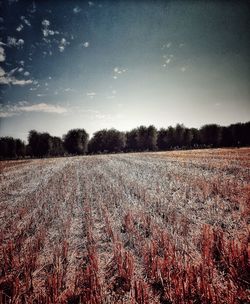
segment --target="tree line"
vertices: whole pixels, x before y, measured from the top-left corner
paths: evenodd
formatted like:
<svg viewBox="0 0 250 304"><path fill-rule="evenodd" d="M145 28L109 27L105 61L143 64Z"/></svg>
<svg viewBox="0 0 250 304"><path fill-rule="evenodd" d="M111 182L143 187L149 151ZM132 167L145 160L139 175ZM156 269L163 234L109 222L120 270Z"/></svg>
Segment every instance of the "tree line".
<svg viewBox="0 0 250 304"><path fill-rule="evenodd" d="M87 132L83 129L74 129L69 131L62 138L53 136L46 132L42 133L32 130L29 132L27 145L19 139L15 139L11 137L0 137L0 159L11 159L27 157L52 157L59 156L125 152L162 151L166 150L181 149L206 148L229 147L239 147L250 146L250 122L245 123L236 123L226 127L215 124L208 124L203 126L199 129L195 128L187 128L182 124L178 124L174 127L162 128L158 130L152 125L135 128L127 132L122 132L115 129L105 129L95 132L90 140Z"/></svg>

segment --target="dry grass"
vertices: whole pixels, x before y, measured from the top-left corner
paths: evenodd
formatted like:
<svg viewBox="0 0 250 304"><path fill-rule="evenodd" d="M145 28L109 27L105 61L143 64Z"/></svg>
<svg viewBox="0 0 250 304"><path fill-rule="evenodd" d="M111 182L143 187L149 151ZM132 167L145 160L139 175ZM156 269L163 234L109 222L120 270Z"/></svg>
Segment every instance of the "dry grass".
<svg viewBox="0 0 250 304"><path fill-rule="evenodd" d="M19 163L5 162L2 166L0 194L0 219L1 223L0 238L0 303L101 303L166 304L217 303L240 304L249 302L250 274L249 256L250 192L250 149L219 149L154 153L110 155L40 160Z"/></svg>

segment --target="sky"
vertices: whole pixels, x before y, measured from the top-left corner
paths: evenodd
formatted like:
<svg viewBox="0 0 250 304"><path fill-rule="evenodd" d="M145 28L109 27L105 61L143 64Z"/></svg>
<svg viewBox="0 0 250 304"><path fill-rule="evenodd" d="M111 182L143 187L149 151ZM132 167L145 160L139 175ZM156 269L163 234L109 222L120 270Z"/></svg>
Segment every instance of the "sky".
<svg viewBox="0 0 250 304"><path fill-rule="evenodd" d="M74 128L84 128L91 136L95 131L105 128L115 128L121 131L126 131L138 126L152 124L159 128L182 123L188 127L199 127L208 123L227 125L237 122L245 122L250 120L250 21L250 6L248 1L166 1L118 1L38 1L6 0L0 2L1 15L0 20L0 136L10 136L26 140L29 130L34 129L40 132L48 132L54 136L61 136Z"/></svg>

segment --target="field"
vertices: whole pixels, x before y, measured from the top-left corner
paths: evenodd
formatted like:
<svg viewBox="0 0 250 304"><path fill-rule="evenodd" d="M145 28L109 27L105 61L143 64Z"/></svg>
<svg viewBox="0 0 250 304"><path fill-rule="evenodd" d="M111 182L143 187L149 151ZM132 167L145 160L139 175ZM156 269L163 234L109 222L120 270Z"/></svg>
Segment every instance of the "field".
<svg viewBox="0 0 250 304"><path fill-rule="evenodd" d="M226 149L107 155L0 162L0 207L0 303L81 303L92 304L125 303L129 304L214 303L240 304L248 303L250 292L249 237L250 211L250 149Z"/></svg>

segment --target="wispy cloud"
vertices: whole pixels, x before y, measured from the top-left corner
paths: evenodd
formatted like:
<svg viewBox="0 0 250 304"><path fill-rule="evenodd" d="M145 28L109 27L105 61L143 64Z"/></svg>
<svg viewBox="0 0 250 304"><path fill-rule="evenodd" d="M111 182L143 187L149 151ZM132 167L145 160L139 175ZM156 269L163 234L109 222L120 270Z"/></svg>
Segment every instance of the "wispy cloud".
<svg viewBox="0 0 250 304"><path fill-rule="evenodd" d="M42 22L42 32L44 37L53 36L56 34L60 34L59 33L58 31L51 30L50 27L50 21L46 19L45 18Z"/></svg>
<svg viewBox="0 0 250 304"><path fill-rule="evenodd" d="M21 32L24 26L21 24L16 28L16 31L20 32L20 30Z"/></svg>
<svg viewBox="0 0 250 304"><path fill-rule="evenodd" d="M88 41L86 41L82 43L81 42L80 46L86 48L88 48L90 44Z"/></svg>
<svg viewBox="0 0 250 304"><path fill-rule="evenodd" d="M74 92L75 90L71 88L65 88L64 91L67 92Z"/></svg>
<svg viewBox="0 0 250 304"><path fill-rule="evenodd" d="M70 44L65 38L62 38L59 45L59 51L62 52L64 51L66 46Z"/></svg>
<svg viewBox="0 0 250 304"><path fill-rule="evenodd" d="M22 101L15 105L11 105L1 106L0 109L0 117L10 117L24 113L31 112L50 113L59 114L63 114L69 111L65 108L59 105L54 105L46 103L30 104L26 101Z"/></svg>
<svg viewBox="0 0 250 304"><path fill-rule="evenodd" d="M186 72L187 68L187 66L182 66L181 68L181 72L184 72L182 73Z"/></svg>
<svg viewBox="0 0 250 304"><path fill-rule="evenodd" d="M1 112L0 110L0 118L3 118L12 117L18 114L15 113L9 112Z"/></svg>
<svg viewBox="0 0 250 304"><path fill-rule="evenodd" d="M4 76L5 72L0 66L0 77Z"/></svg>
<svg viewBox="0 0 250 304"><path fill-rule="evenodd" d="M172 42L168 42L162 45L162 49L164 49L168 48L168 49L172 46Z"/></svg>
<svg viewBox="0 0 250 304"><path fill-rule="evenodd" d="M0 46L0 62L1 62L5 61L5 57L6 59L4 48Z"/></svg>
<svg viewBox="0 0 250 304"><path fill-rule="evenodd" d="M82 9L78 6L76 6L76 8L75 6L73 10L74 14L78 14L81 10Z"/></svg>
<svg viewBox="0 0 250 304"><path fill-rule="evenodd" d="M33 81L29 79L30 80L23 80L25 79L19 80L13 77L12 79L11 77L11 84L16 85L24 86L25 85L32 84L33 82Z"/></svg>
<svg viewBox="0 0 250 304"><path fill-rule="evenodd" d="M49 27L50 25L50 21L46 19L45 18L42 22L42 25L45 27Z"/></svg>
<svg viewBox="0 0 250 304"><path fill-rule="evenodd" d="M40 103L38 104L23 106L20 107L19 110L25 112L38 112L51 113L55 113L59 114L66 113L67 111L67 109L59 105L55 105L44 103Z"/></svg>
<svg viewBox="0 0 250 304"><path fill-rule="evenodd" d="M18 38L8 36L7 41L7 45L11 47L13 47L22 48L24 44L24 40L20 38L21 39L16 39Z"/></svg>
<svg viewBox="0 0 250 304"><path fill-rule="evenodd" d="M97 95L96 94L95 92L87 92L86 94L88 97L92 98Z"/></svg>
<svg viewBox="0 0 250 304"><path fill-rule="evenodd" d="M164 68L168 67L168 66L172 60L174 56L175 55L170 54L170 55L165 54L162 56L164 60L164 63L162 65Z"/></svg>
<svg viewBox="0 0 250 304"><path fill-rule="evenodd" d="M33 83L33 80L29 79L18 79L14 76L12 75L18 70L17 68L13 69L10 72L6 73L1 67L0 76L0 85L14 85L23 86L28 85ZM26 76L28 76L27 74Z"/></svg>
<svg viewBox="0 0 250 304"><path fill-rule="evenodd" d="M113 73L113 79L117 79L118 77L119 76L124 73L127 72L127 69L124 68L114 67L113 71L114 75Z"/></svg>
<svg viewBox="0 0 250 304"><path fill-rule="evenodd" d="M20 18L27 26L31 27L31 23L30 22L25 16L21 16Z"/></svg>

